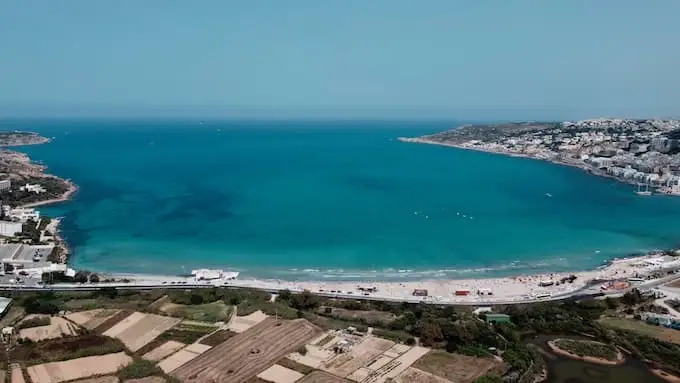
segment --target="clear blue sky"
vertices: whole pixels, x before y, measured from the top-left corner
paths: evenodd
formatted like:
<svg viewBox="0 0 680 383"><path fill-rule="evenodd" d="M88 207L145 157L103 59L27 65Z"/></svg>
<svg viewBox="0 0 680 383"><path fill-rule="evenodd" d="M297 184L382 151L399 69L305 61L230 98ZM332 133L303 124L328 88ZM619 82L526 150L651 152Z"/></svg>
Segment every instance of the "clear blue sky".
<svg viewBox="0 0 680 383"><path fill-rule="evenodd" d="M411 0L242 0L1 0L0 5L0 115L212 115L295 116L454 117L468 119L578 118L599 116L680 117L680 21L680 0L511 0Z"/></svg>

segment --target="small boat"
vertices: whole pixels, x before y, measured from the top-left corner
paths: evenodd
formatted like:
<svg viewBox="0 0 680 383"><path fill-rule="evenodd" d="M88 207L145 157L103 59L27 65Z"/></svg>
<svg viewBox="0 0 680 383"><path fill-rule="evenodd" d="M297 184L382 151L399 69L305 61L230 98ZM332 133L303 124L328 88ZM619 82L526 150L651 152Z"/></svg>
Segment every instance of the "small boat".
<svg viewBox="0 0 680 383"><path fill-rule="evenodd" d="M546 196L550 198L551 198L554 196L550 193L545 193L545 197Z"/></svg>

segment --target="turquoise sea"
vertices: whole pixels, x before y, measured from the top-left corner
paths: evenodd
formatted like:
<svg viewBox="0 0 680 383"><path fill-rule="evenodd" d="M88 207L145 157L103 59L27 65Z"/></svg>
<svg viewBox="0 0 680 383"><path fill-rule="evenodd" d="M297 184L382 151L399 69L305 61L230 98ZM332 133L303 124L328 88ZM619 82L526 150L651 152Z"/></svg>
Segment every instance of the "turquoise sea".
<svg viewBox="0 0 680 383"><path fill-rule="evenodd" d="M182 274L198 267L230 268L251 276L291 279L379 279L452 278L594 268L612 257L676 245L680 236L680 198L635 196L633 187L586 174L580 170L537 161L427 145L401 143L396 138L436 132L457 126L457 122L204 121L62 120L3 120L0 128L30 130L55 138L51 144L18 148L49 167L50 172L72 180L81 188L73 201L40 210L51 215L64 216L63 232L74 252L72 260L76 267L104 271Z"/></svg>

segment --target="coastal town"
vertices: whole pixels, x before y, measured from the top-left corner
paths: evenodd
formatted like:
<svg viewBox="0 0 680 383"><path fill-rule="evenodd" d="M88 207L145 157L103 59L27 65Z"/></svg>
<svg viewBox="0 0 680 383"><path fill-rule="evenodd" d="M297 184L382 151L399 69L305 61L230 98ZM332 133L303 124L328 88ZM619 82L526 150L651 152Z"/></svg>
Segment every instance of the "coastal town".
<svg viewBox="0 0 680 383"><path fill-rule="evenodd" d="M400 141L441 145L537 159L581 168L596 175L612 177L624 182L637 185L636 191L641 195L649 195L654 192L680 196L680 121L673 120L600 118L573 122L568 121L559 123L530 122L464 126L444 132L413 138L400 138Z"/></svg>

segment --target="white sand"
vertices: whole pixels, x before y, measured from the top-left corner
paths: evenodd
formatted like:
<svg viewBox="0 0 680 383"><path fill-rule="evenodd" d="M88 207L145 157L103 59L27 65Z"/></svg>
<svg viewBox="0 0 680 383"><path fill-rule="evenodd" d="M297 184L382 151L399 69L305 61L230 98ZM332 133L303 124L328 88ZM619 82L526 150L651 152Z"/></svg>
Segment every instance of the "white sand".
<svg viewBox="0 0 680 383"><path fill-rule="evenodd" d="M340 297L367 296L358 287L376 287L378 291L367 295L371 297L386 300L411 301L416 302L486 304L509 303L540 300L537 296L544 294L551 294L546 300L571 294L581 290L593 280L609 280L624 279L638 275L645 276L659 270L671 268L680 268L680 259L650 255L646 256L618 260L605 267L589 271L540 274L501 278L446 280L431 280L400 282L396 281L386 282L377 281L373 282L316 281L294 282L278 280L266 280L250 279L227 281L226 285L255 288L300 291L307 290L314 293L334 294ZM538 286L540 281L559 282L562 277L577 276L575 282L545 287ZM414 289L427 289L429 297L419 297L413 296ZM470 290L470 296L455 296L456 290ZM494 295L478 295L477 291L486 289L490 290ZM332 289L337 293L329 293Z"/></svg>

